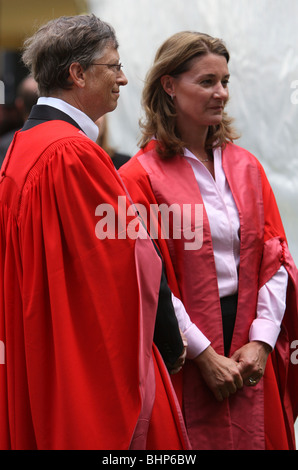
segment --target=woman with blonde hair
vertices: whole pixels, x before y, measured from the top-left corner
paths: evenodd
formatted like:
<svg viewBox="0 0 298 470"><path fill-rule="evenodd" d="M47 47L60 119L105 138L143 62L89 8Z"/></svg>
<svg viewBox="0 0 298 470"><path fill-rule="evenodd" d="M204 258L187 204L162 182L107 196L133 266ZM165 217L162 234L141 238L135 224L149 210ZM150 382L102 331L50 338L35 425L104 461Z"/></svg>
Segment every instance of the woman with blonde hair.
<svg viewBox="0 0 298 470"><path fill-rule="evenodd" d="M173 380L182 408L190 441L194 449L295 449L294 424L297 414L297 368L290 360L290 344L298 335L297 294L297 271L288 249L286 238L274 196L261 164L250 152L234 144L237 135L225 110L229 97L229 52L223 42L206 34L185 31L175 34L162 44L147 75L143 93L144 118L141 127L140 151L119 170L133 200L143 211L143 217L163 256L169 283L173 292L179 324L188 341L188 357L181 374ZM162 211L152 216L152 207L167 208L172 215L173 226L166 231ZM186 216L191 206L191 217ZM190 235L195 239L192 245Z"/></svg>

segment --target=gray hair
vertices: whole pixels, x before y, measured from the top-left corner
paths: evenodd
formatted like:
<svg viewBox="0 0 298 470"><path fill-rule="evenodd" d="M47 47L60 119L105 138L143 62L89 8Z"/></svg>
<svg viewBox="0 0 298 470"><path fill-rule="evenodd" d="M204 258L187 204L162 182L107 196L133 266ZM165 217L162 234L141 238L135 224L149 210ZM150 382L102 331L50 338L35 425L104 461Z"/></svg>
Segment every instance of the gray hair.
<svg viewBox="0 0 298 470"><path fill-rule="evenodd" d="M26 40L24 44L24 49L22 58L24 63L29 69L38 84L40 95L47 96L54 90L61 89L70 89L72 84L69 80L69 68L72 62L79 62L85 71L91 65L93 60L102 56L107 45L110 44L117 49L118 45L114 29L108 24L91 14L91 15L64 16L50 21L44 25L31 37Z"/></svg>

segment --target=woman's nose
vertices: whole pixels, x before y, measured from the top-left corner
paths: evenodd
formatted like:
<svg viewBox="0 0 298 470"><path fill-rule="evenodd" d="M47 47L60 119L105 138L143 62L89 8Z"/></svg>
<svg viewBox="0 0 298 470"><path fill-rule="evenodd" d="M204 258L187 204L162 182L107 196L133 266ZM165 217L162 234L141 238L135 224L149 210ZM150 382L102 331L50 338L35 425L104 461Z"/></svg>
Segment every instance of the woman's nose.
<svg viewBox="0 0 298 470"><path fill-rule="evenodd" d="M229 93L228 89L226 85L224 85L220 82L221 83L218 83L214 91L214 97L223 99L227 99L229 94Z"/></svg>

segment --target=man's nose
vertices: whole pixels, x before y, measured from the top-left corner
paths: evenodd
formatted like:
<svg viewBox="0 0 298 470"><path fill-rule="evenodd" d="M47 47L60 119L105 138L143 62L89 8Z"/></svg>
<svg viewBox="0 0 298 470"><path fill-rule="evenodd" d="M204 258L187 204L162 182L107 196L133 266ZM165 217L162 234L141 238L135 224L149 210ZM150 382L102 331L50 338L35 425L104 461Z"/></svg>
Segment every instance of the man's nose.
<svg viewBox="0 0 298 470"><path fill-rule="evenodd" d="M117 81L120 86L124 86L127 85L128 81L128 80L122 69L121 70L117 78Z"/></svg>

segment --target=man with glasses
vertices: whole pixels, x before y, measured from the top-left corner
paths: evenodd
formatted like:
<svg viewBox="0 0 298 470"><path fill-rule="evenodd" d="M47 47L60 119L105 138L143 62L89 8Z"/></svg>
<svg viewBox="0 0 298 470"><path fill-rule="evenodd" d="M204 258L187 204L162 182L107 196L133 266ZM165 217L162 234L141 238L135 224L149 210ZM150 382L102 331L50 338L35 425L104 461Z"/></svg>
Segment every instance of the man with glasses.
<svg viewBox="0 0 298 470"><path fill-rule="evenodd" d="M118 44L113 29L92 14L55 19L39 29L34 36L26 41L23 58L38 84L40 97L24 126L15 136L1 169L0 182L0 205L1 225L0 248L1 263L0 290L0 340L5 348L5 364L0 365L0 406L1 412L0 449L185 449L189 446L179 407L164 363L174 373L181 367L185 353L159 255L146 233L134 240L125 236L126 226L112 237L98 239L95 228L99 218L95 208L104 204L113 210L117 221L120 217L118 198L125 202L124 211L132 205L110 158L95 142L98 132L95 120L116 108L121 86L128 84L119 61ZM152 339L161 338L157 348Z"/></svg>

